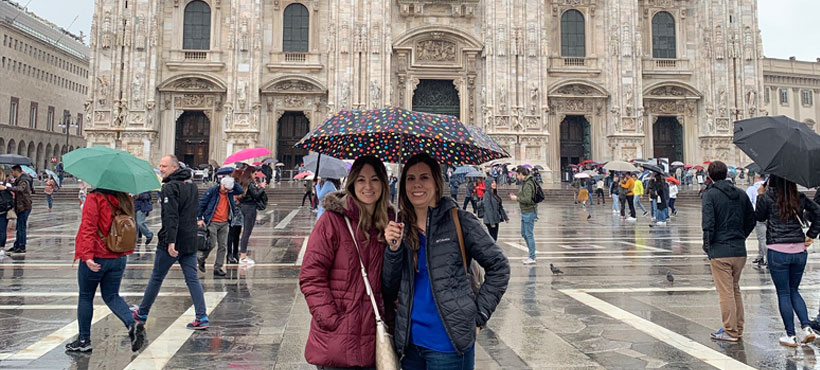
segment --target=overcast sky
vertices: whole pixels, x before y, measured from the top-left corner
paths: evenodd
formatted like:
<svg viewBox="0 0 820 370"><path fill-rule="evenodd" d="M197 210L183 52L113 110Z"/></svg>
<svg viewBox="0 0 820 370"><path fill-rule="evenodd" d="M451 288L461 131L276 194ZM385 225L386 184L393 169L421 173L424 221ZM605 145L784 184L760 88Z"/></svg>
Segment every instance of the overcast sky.
<svg viewBox="0 0 820 370"><path fill-rule="evenodd" d="M795 56L800 60L813 61L820 57L820 0L758 0L759 8L760 28L762 32L764 48L764 53L767 57L784 58ZM23 5L29 3L28 8L43 17L64 28L68 28L75 16L78 16L77 21L68 29L77 35L81 31L88 36L90 32L93 10L93 0L14 0Z"/></svg>

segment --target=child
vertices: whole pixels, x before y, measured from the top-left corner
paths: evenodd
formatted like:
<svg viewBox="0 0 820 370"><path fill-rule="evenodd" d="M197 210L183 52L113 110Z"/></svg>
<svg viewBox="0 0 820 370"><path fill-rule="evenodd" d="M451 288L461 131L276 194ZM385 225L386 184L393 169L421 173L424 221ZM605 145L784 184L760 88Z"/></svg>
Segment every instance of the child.
<svg viewBox="0 0 820 370"><path fill-rule="evenodd" d="M676 212L675 203L678 191L678 187L675 182L671 181L669 181L669 203L668 205L672 215L676 217Z"/></svg>

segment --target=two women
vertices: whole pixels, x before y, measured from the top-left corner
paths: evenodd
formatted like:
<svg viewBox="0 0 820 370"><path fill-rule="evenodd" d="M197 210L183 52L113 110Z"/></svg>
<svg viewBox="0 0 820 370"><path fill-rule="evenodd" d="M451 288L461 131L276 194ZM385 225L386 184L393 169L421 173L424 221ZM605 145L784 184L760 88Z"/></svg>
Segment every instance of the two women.
<svg viewBox="0 0 820 370"><path fill-rule="evenodd" d="M810 327L806 304L798 290L807 262L807 248L820 233L820 222L816 220L808 220L803 216L807 211L815 215L820 214L820 206L798 191L795 183L771 174L767 184L760 186L754 214L758 222L766 222L767 230L766 236L767 256L771 276L777 292L780 313L786 330L786 336L780 337L779 342L783 345L793 347L814 341L815 335ZM795 331L794 320L795 313L800 321L801 329ZM810 224L808 232L803 233L803 223Z"/></svg>

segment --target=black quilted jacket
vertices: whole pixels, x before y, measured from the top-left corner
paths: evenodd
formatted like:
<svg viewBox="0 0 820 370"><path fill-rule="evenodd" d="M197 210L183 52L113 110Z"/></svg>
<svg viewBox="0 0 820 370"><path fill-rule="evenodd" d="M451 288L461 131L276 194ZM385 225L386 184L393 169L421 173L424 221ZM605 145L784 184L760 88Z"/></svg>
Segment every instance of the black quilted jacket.
<svg viewBox="0 0 820 370"><path fill-rule="evenodd" d="M807 235L804 234L802 227L796 215L786 220L780 218L778 209L776 203L776 194L774 188L770 188L763 194L758 196L755 212L757 221L767 223L767 232L766 234L767 244L790 243L799 243L804 241L807 236L815 240L820 232L820 220L813 220L809 229ZM799 192L800 202L800 216L809 213L817 215L820 214L820 207L816 203L809 199L803 194ZM811 220L804 218L803 222L810 222Z"/></svg>
<svg viewBox="0 0 820 370"><path fill-rule="evenodd" d="M486 323L496 308L508 285L510 270L507 258L486 231L481 223L474 215L462 210L458 212L469 265L474 258L485 271L485 279L476 297L473 292L464 268L456 231L450 210L458 207L450 197L443 197L436 208L428 210L426 255L434 299L449 338L460 355L474 345L477 327ZM397 252L386 249L382 273L382 293L386 302L398 301L394 335L396 348L400 355L404 354L409 343L415 274L412 250L403 243Z"/></svg>

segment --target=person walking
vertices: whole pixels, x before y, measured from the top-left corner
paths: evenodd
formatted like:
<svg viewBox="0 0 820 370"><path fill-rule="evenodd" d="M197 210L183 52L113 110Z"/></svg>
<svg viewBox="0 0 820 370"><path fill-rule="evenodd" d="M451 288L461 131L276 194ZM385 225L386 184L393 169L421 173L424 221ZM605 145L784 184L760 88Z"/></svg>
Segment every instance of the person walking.
<svg viewBox="0 0 820 370"><path fill-rule="evenodd" d="M620 179L618 176L614 176L610 184L609 189L610 196L612 199L612 206L613 214L616 214L620 212L620 188L619 183L620 185Z"/></svg>
<svg viewBox="0 0 820 370"><path fill-rule="evenodd" d="M647 197L651 200L650 205L650 217L652 222L657 221L657 204L656 200L658 196L658 187L659 181L654 173L651 173L649 176L643 191L649 196Z"/></svg>
<svg viewBox="0 0 820 370"><path fill-rule="evenodd" d="M451 175L449 179L450 196L454 201L458 202L459 182L455 175Z"/></svg>
<svg viewBox="0 0 820 370"><path fill-rule="evenodd" d="M468 203L472 206L473 212L474 214L476 211L476 206L474 196L475 190L475 186L473 180L469 179L465 186L466 193L462 208L466 211Z"/></svg>
<svg viewBox="0 0 820 370"><path fill-rule="evenodd" d="M299 276L299 283L312 317L305 352L305 360L319 369L375 369L376 319L361 268L360 261L366 271L368 281L381 316L387 316L382 293L382 270L386 245L384 231L394 214L390 205L387 172L382 162L374 156L363 156L354 161L342 191L327 194L324 198L325 216L318 220L311 233L305 252Z"/></svg>
<svg viewBox="0 0 820 370"><path fill-rule="evenodd" d="M753 264L757 264L759 266L767 266L767 233L766 222L759 221L757 222L754 230L758 244L758 256L753 260ZM754 209L756 209L759 188L764 185L764 177L760 174L756 174L752 185L747 188L746 193L750 200Z"/></svg>
<svg viewBox="0 0 820 370"><path fill-rule="evenodd" d="M142 236L145 236L145 244L146 248L151 242L153 240L154 234L147 225L147 218L153 209L153 204L151 190L137 195L134 197L135 219L137 227L137 245L138 245Z"/></svg>
<svg viewBox="0 0 820 370"><path fill-rule="evenodd" d="M255 225L259 205L267 203L267 196L264 190L266 186L266 182L255 182L252 177L253 169L246 169L240 178L239 185L244 189L244 193L236 197L240 203L239 207L243 215L244 223L242 229L242 235L240 241L239 264L244 265L251 265L256 264L254 260L248 257L248 246L250 237Z"/></svg>
<svg viewBox="0 0 820 370"><path fill-rule="evenodd" d="M626 193L626 202L629 208L629 217L626 219L629 221L636 221L636 216L634 202L634 192L635 180L633 179L634 175L629 173L624 175L624 180L621 184L622 189L620 189ZM625 213L626 206L622 205L621 210L621 216L624 217Z"/></svg>
<svg viewBox="0 0 820 370"><path fill-rule="evenodd" d="M8 182L6 171L0 168L0 184L3 188L0 192L0 256L5 255L5 246L7 239L7 232L9 217L9 212L14 212L15 204L14 196L11 190L12 185ZM12 217L16 217L15 213Z"/></svg>
<svg viewBox="0 0 820 370"><path fill-rule="evenodd" d="M516 172L517 180L522 184L521 191L517 194L510 194L511 199L518 202L521 214L521 234L525 241L528 249L528 258L521 262L526 265L532 265L536 263L536 247L534 237L534 225L537 218L537 205L534 201L534 196L536 191L535 186L537 186L529 173L529 169L522 167L517 167Z"/></svg>
<svg viewBox="0 0 820 370"><path fill-rule="evenodd" d="M424 153L415 155L408 160L401 175L399 195L404 223L390 222L384 236L389 246L385 252L382 274L382 292L385 302L397 302L394 330L394 343L404 370L431 369L473 369L475 361L475 343L479 328L483 327L491 317L507 288L510 274L509 264L501 249L484 230L475 216L458 208L458 204L444 195L444 183L439 165L430 155ZM485 280L477 292L472 290L469 276L466 270L473 260L485 270ZM527 183L535 183L530 177Z"/></svg>
<svg viewBox="0 0 820 370"><path fill-rule="evenodd" d="M214 277L224 277L226 273L223 268L226 259L228 236L230 229L231 222L237 213L241 212L235 204L234 197L244 193L244 189L234 181L233 177L225 177L220 180L220 184L213 186L207 190L200 199L197 213L198 227L207 228L210 238L210 244L208 250L200 252L198 259L198 267L201 272L206 272L205 263L212 250L216 247L217 253L214 263Z"/></svg>
<svg viewBox="0 0 820 370"><path fill-rule="evenodd" d="M509 217L503 207L502 199L497 193L498 182L490 177L486 182L485 188L489 189L484 192L482 200L484 210L483 221L494 241L498 240L499 227L501 222L509 223Z"/></svg>
<svg viewBox="0 0 820 370"><path fill-rule="evenodd" d="M702 196L702 213L703 249L709 259L713 278L719 298L723 327L709 335L713 340L737 342L744 332L744 312L739 283L740 277L747 257L745 241L755 226L755 213L745 192L737 188L726 180L728 167L721 161L713 161L708 168L708 174L714 183Z"/></svg>
<svg viewBox="0 0 820 370"><path fill-rule="evenodd" d="M186 328L193 330L201 330L209 327L209 323L203 289L197 276L196 217L198 199L198 189L192 178L193 173L188 169L180 168L180 164L176 156L169 154L161 158L159 169L163 178L161 215L162 226L158 234L159 239L155 255L152 272L141 303L131 308L134 319L144 324L166 276L175 262L179 264L195 307L195 318Z"/></svg>
<svg viewBox="0 0 820 370"><path fill-rule="evenodd" d="M605 182L603 179L599 179L596 184L596 188L595 192L596 198L596 203L605 205L605 198L604 194Z"/></svg>
<svg viewBox="0 0 820 370"><path fill-rule="evenodd" d="M17 216L16 227L16 238L12 249L6 251L6 253L19 254L26 254L27 222L32 209L32 178L22 170L21 165L14 165L11 169L11 174L15 178L10 188L4 185L0 187L0 191L10 189L14 195L15 205L14 209Z"/></svg>
<svg viewBox="0 0 820 370"><path fill-rule="evenodd" d="M53 205L53 193L57 190L58 186L56 181L51 175L47 175L47 178L44 189L44 192L46 196L48 205L48 212L51 212Z"/></svg>
<svg viewBox="0 0 820 370"><path fill-rule="evenodd" d="M643 212L643 216L646 216L648 212L642 204L641 199L644 194L644 189L643 182L635 175L634 182L633 192L634 196L634 202L636 206L640 208ZM649 201L653 201L650 198Z"/></svg>
<svg viewBox="0 0 820 370"><path fill-rule="evenodd" d="M301 203L300 208L304 207L305 203L305 200L308 200L310 206L312 210L313 206L313 190L314 186L311 183L311 181L305 180L304 183L305 190Z"/></svg>
<svg viewBox="0 0 820 370"><path fill-rule="evenodd" d="M820 234L820 223L816 220L804 220L805 211L815 214L820 214L820 206L798 191L795 183L775 175L770 175L768 182L759 187L754 213L758 222L766 222L767 256L771 277L776 289L780 314L787 334L779 339L780 344L791 347L813 342L816 336L810 326L806 304L799 291L799 287L806 267L808 253L807 249ZM800 321L801 329L795 331L794 318L795 313ZM803 233L803 223L809 226L807 233Z"/></svg>
<svg viewBox="0 0 820 370"><path fill-rule="evenodd" d="M657 197L650 201L656 202L657 211L656 212L656 226L666 226L669 215L669 187L667 183L659 179L660 180L656 180L655 186Z"/></svg>
<svg viewBox="0 0 820 370"><path fill-rule="evenodd" d="M63 184L64 176L65 170L64 172L64 167L62 163L63 162L58 162L58 163L55 168L58 175L60 185L61 184Z"/></svg>
<svg viewBox="0 0 820 370"><path fill-rule="evenodd" d="M675 216L677 215L677 211L675 207L676 200L679 189L677 183L672 181L668 181L669 191L669 210L671 211L671 215Z"/></svg>
<svg viewBox="0 0 820 370"><path fill-rule="evenodd" d="M238 264L239 258L240 241L242 232L242 226L244 222L243 212L237 207L238 212L236 212L230 222L227 244L227 264ZM230 176L234 179L235 187L237 183L243 172L242 170L234 170ZM234 204L237 204L237 196L233 196L234 200ZM311 204L314 203L312 197Z"/></svg>
<svg viewBox="0 0 820 370"><path fill-rule="evenodd" d="M119 295L119 291L128 255L133 253L133 248L125 252L111 251L102 237L111 233L116 213L133 217L135 213L132 198L126 193L97 188L87 196L88 203L83 209L83 213L75 240L75 250L74 261L80 260L77 274L79 290L77 310L78 337L64 347L70 352L87 352L92 350L91 337L91 324L93 313L93 302L98 286L106 305L125 326L128 331L132 351L136 352L143 346L145 338L144 323L136 321L124 299ZM136 247L136 240L132 240L133 247Z"/></svg>

